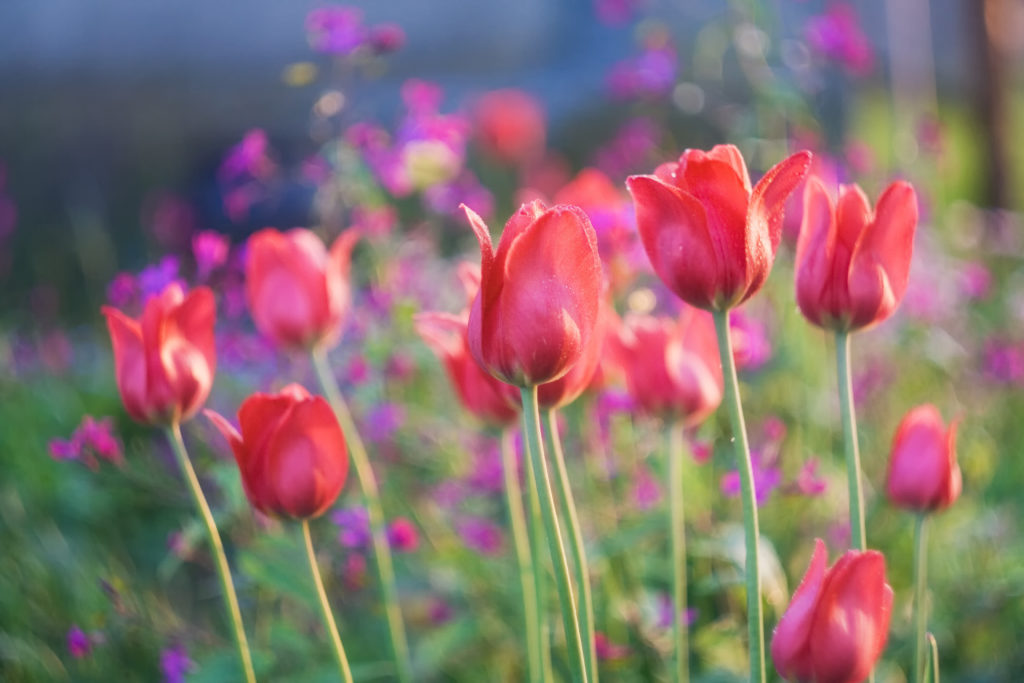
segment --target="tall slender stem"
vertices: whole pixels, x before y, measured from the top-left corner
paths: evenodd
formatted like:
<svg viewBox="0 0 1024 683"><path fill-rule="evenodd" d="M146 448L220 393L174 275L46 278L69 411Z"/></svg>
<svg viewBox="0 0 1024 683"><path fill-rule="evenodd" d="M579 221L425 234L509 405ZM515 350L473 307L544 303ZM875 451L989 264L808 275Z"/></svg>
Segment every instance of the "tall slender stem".
<svg viewBox="0 0 1024 683"><path fill-rule="evenodd" d="M675 675L674 680L678 683L689 683L689 657L688 634L685 519L683 503L684 499L683 468L685 452L684 425L679 421L668 426L669 439L667 457L668 461L670 536L673 570L673 625L675 644Z"/></svg>
<svg viewBox="0 0 1024 683"><path fill-rule="evenodd" d="M175 421L166 430L180 468L188 484L194 500L203 520L218 576L221 584L227 614L233 628L233 634L243 672L247 683L255 683L255 675L239 606L224 548L213 516L191 463L183 440L179 424Z"/></svg>
<svg viewBox="0 0 1024 683"><path fill-rule="evenodd" d="M412 671L405 629L398 601L397 589L390 548L388 543L376 480L365 448L333 374L330 370L324 348L318 347L312 350L312 359L319 382L338 419L344 433L349 452L366 504L373 547L392 649L396 661L397 677L401 683L412 683Z"/></svg>
<svg viewBox="0 0 1024 683"><path fill-rule="evenodd" d="M557 413L554 409L547 412L547 434L555 463L556 486L562 516L566 522L572 560L575 571L577 593L580 597L578 608L579 628L586 658L588 680L594 682L598 681L598 673L596 647L594 637L594 615L592 594L589 578L589 570L582 533L571 487L560 438L558 431Z"/></svg>
<svg viewBox="0 0 1024 683"><path fill-rule="evenodd" d="M925 600L927 584L927 513L921 513L916 516L914 536L914 600L913 604L914 618L914 655L912 683L925 683L925 646L927 615Z"/></svg>
<svg viewBox="0 0 1024 683"><path fill-rule="evenodd" d="M839 391L849 492L851 544L854 549L862 551L866 549L866 533L864 515L864 502L861 481L861 469L855 411L853 399L850 360L850 337L848 332L841 331L836 333L836 356Z"/></svg>
<svg viewBox="0 0 1024 683"><path fill-rule="evenodd" d="M514 434L513 430L505 430L501 440L501 449L505 488L508 506L509 518L519 570L523 604L523 612L529 681L543 681L543 671L541 655L541 627L539 619L538 598L536 589L529 535L528 535L513 441Z"/></svg>
<svg viewBox="0 0 1024 683"><path fill-rule="evenodd" d="M725 400L730 413L737 466L740 476L742 505L744 521L746 560L746 593L748 620L750 683L765 683L765 650L759 555L759 539L758 516L752 466L729 330L729 311L712 311L724 378Z"/></svg>
<svg viewBox="0 0 1024 683"><path fill-rule="evenodd" d="M524 462L527 482L528 499L530 511L528 530L530 537L535 590L538 609L538 629L539 647L544 681L553 681L554 677L551 659L549 629L549 622L546 610L548 602L548 583L546 569L546 559L545 538L543 526L543 517L540 506L540 498L531 458L527 455ZM529 444L524 425L524 444Z"/></svg>
<svg viewBox="0 0 1024 683"><path fill-rule="evenodd" d="M549 551L552 558L569 654L569 660L573 680L587 682L587 666L579 626L576 602L572 587L572 581L557 515L554 495L541 439L540 420L536 386L521 389L524 427L526 432L528 449L533 468L533 474L538 491Z"/></svg>
<svg viewBox="0 0 1024 683"><path fill-rule="evenodd" d="M304 519L301 524L312 578L319 599L324 626L332 642L334 653L338 663L340 672L345 683L352 683L352 675L349 664L335 621L324 587L318 566L310 532L308 520Z"/></svg>

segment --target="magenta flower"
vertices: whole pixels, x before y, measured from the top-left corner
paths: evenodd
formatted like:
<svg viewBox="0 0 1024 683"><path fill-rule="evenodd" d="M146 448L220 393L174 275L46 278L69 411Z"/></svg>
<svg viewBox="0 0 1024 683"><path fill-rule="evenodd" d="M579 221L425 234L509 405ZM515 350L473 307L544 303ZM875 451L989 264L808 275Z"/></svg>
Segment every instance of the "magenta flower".
<svg viewBox="0 0 1024 683"><path fill-rule="evenodd" d="M824 13L810 18L805 27L805 37L812 50L826 58L841 65L852 75L865 76L871 72L874 62L874 58L870 41L861 28L859 19L852 5L844 2L832 2Z"/></svg>
<svg viewBox="0 0 1024 683"><path fill-rule="evenodd" d="M346 548L356 549L369 547L371 539L368 513L365 507L357 506L352 506L335 511L331 516L332 521L339 527L339 543Z"/></svg>
<svg viewBox="0 0 1024 683"><path fill-rule="evenodd" d="M187 650L183 644L178 644L162 651L160 661L160 666L163 677L164 683L184 683L186 679L184 675L194 669L194 663L189 656Z"/></svg>
<svg viewBox="0 0 1024 683"><path fill-rule="evenodd" d="M92 647L92 642L89 636L76 625L73 625L69 630L66 638L68 650L72 657L79 659L86 657L91 653Z"/></svg>
<svg viewBox="0 0 1024 683"><path fill-rule="evenodd" d="M192 248L197 268L199 280L205 280L215 270L226 263L230 247L230 242L227 236L215 231L207 230L195 234L192 239Z"/></svg>
<svg viewBox="0 0 1024 683"><path fill-rule="evenodd" d="M416 550L419 545L419 537L418 532L414 524L408 519L404 517L398 517L392 521L387 530L387 534L390 545L397 550L403 552L411 552Z"/></svg>
<svg viewBox="0 0 1024 683"><path fill-rule="evenodd" d="M362 46L367 41L367 28L362 24L363 15L360 9L348 6L332 6L313 9L307 16L305 26L311 48L315 51L340 56L350 55Z"/></svg>
<svg viewBox="0 0 1024 683"><path fill-rule="evenodd" d="M501 553L503 545L503 535L501 527L487 519L479 517L466 517L456 524L458 533L467 547L484 555L493 556Z"/></svg>

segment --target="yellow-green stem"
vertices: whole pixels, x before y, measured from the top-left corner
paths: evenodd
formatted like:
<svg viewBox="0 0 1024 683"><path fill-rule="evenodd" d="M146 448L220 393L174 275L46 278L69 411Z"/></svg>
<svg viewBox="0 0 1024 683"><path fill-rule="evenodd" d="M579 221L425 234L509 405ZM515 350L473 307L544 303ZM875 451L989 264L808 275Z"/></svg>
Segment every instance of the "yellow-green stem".
<svg viewBox="0 0 1024 683"><path fill-rule="evenodd" d="M729 315L727 311L712 311L716 330L719 353L724 376L725 402L730 414L737 467L740 475L742 508L744 520L746 563L746 597L748 617L749 657L750 683L765 683L765 650L759 555L759 537L758 516L753 473L729 329Z"/></svg>
<svg viewBox="0 0 1024 683"><path fill-rule="evenodd" d="M914 570L913 574L914 588L914 600L913 604L914 622L914 657L911 683L925 683L926 658L925 649L927 614L925 599L927 587L927 514L921 513L916 516L914 536Z"/></svg>
<svg viewBox="0 0 1024 683"><path fill-rule="evenodd" d="M563 544L552 486L541 439L540 420L536 386L521 389L524 427L527 435L527 445L539 498L544 525L544 531L552 560L568 649L568 657L573 680L588 682L586 660L580 633L576 602L566 552Z"/></svg>
<svg viewBox="0 0 1024 683"><path fill-rule="evenodd" d="M547 412L547 435L555 463L556 488L562 515L566 523L570 551L576 576L576 587L579 598L578 611L580 633L586 657L587 673L588 679L593 682L598 681L598 673L596 647L594 636L594 615L592 594L589 579L589 570L583 538L557 425L557 414L554 409Z"/></svg>
<svg viewBox="0 0 1024 683"><path fill-rule="evenodd" d="M546 570L546 553L543 524L543 517L540 506L540 499L531 459L527 451L524 463L530 512L528 530L530 538L535 591L538 608L538 626L536 635L539 639L541 660L544 681L554 681L551 658L550 626L547 613L548 595L548 578ZM528 440L524 426L523 438L526 445Z"/></svg>
<svg viewBox="0 0 1024 683"><path fill-rule="evenodd" d="M303 520L301 524L311 574L321 607L321 612L325 628L331 640L335 656L344 682L352 683L352 676L348 661L324 587L318 566L310 532L308 520Z"/></svg>
<svg viewBox="0 0 1024 683"><path fill-rule="evenodd" d="M836 332L836 353L838 382L849 493L849 508L851 535L851 545L855 550L866 551L866 532L864 516L864 502L861 481L861 468L854 403L853 398L850 359L850 337L848 332Z"/></svg>
<svg viewBox="0 0 1024 683"><path fill-rule="evenodd" d="M175 422L168 427L167 433L180 468L192 494L196 506L203 520L218 576L221 584L228 619L233 628L233 634L242 670L247 683L255 683L255 675L239 606L224 548L213 516L191 463L184 444L179 424Z"/></svg>
<svg viewBox="0 0 1024 683"><path fill-rule="evenodd" d="M541 635L537 591L534 584L535 577L520 484L513 440L515 433L511 430L505 430L501 440L501 449L505 488L508 506L509 518L519 570L523 604L523 613L529 681L543 681Z"/></svg>
<svg viewBox="0 0 1024 683"><path fill-rule="evenodd" d="M399 604L392 559L387 537L377 484L367 453L360 436L328 363L325 348L319 347L312 350L312 360L320 385L335 413L345 436L350 458L362 491L368 515L372 542L393 654L395 658L397 677L401 683L412 683L412 671L406 635Z"/></svg>
<svg viewBox="0 0 1024 683"><path fill-rule="evenodd" d="M688 665L689 661L687 600L686 549L684 505L683 466L686 454L684 427L681 421L668 425L669 440L668 457L670 536L673 570L673 627L675 643L675 663L674 680L678 683L688 683L689 679Z"/></svg>

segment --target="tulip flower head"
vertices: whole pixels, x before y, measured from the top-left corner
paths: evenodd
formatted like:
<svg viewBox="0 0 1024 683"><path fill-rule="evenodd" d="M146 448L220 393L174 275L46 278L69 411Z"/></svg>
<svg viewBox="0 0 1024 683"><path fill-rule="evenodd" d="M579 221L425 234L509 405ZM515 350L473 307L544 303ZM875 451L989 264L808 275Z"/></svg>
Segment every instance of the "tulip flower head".
<svg viewBox="0 0 1024 683"><path fill-rule="evenodd" d="M857 185L840 185L838 201L834 204L823 184L812 176L805 187L803 219L796 254L796 296L799 307L809 321L820 327L843 331L859 330L887 319L899 304L907 289L915 230L918 218L917 199L913 187L905 181L893 182L882 194L873 211L864 192Z"/></svg>
<svg viewBox="0 0 1024 683"><path fill-rule="evenodd" d="M687 303L706 310L726 310L741 304L761 288L771 270L782 233L784 206L787 198L803 179L810 165L812 155L806 151L798 152L771 168L753 188L739 149L731 145L717 145L709 151L686 150L677 163L661 164L652 175L632 176L626 181L636 206L638 228L646 251L656 273L669 288Z"/></svg>
<svg viewBox="0 0 1024 683"><path fill-rule="evenodd" d="M214 336L215 306L213 293L207 287L198 287L186 295L180 284L172 283L147 301L140 319L132 319L113 307L102 307L112 341L118 387L126 410L133 419L145 423L166 425L191 418L205 402L212 386L216 365L215 340Z"/></svg>
<svg viewBox="0 0 1024 683"><path fill-rule="evenodd" d="M256 393L244 401L238 412L240 430L236 430L224 417L208 409L205 414L229 442L239 468L245 492L252 506L267 515L307 519L319 516L335 502L346 480L349 465L345 437L332 409L324 398L311 395L299 384L291 384L275 395Z"/></svg>
<svg viewBox="0 0 1024 683"><path fill-rule="evenodd" d="M962 474L956 459L956 422L946 427L938 410L934 405L927 404L913 408L901 421L895 435L888 465L886 484L886 495L895 506L921 512L928 512L944 509L956 501L962 490Z"/></svg>
<svg viewBox="0 0 1024 683"><path fill-rule="evenodd" d="M349 311L351 299L349 277L351 251L360 234L350 229L339 236L328 251L318 236L306 229L296 228L283 233L270 227L252 235L248 242L248 258L246 266L246 295L251 314L260 332L280 347L298 349L321 345L333 346L339 340L342 324Z"/></svg>
<svg viewBox="0 0 1024 683"><path fill-rule="evenodd" d="M468 322L468 340L470 351L479 364L500 380L519 387L543 384L562 377L582 356L597 324L603 280L595 233L585 213L576 206L559 205L549 208L537 201L524 205L509 219L495 251L487 226L475 212L462 205L479 241L482 255L481 288L473 303Z"/></svg>
<svg viewBox="0 0 1024 683"><path fill-rule="evenodd" d="M786 680L801 683L858 683L867 678L885 647L891 615L893 590L886 582L884 556L876 551L848 551L830 568L826 570L827 554L824 541L817 539L809 567L774 632L771 644L771 653L777 672Z"/></svg>

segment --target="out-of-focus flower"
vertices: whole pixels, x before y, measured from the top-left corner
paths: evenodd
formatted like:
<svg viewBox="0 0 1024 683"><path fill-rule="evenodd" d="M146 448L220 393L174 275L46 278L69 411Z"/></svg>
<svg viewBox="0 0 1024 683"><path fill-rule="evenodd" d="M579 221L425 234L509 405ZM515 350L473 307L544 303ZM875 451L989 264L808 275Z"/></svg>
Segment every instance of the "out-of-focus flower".
<svg viewBox="0 0 1024 683"><path fill-rule="evenodd" d="M70 440L52 439L49 445L50 455L58 460L78 459L94 469L98 466L95 455L119 466L123 461L123 454L120 442L113 433L113 422L109 417L98 420L87 414L74 432Z"/></svg>
<svg viewBox="0 0 1024 683"><path fill-rule="evenodd" d="M117 308L125 308L138 298L139 292L138 282L133 274L128 272L119 272L109 284L106 291L108 304Z"/></svg>
<svg viewBox="0 0 1024 683"><path fill-rule="evenodd" d="M972 262L964 265L959 274L960 292L970 301L984 300L990 296L993 286L993 277L991 272L985 264L980 262Z"/></svg>
<svg viewBox="0 0 1024 683"><path fill-rule="evenodd" d="M307 15L305 25L310 45L314 51L340 56L350 55L363 45L367 39L367 30L363 23L363 13L359 8L348 6L328 6L314 9Z"/></svg>
<svg viewBox="0 0 1024 683"><path fill-rule="evenodd" d="M873 68L874 58L870 42L860 25L860 21L852 4L844 2L832 2L824 13L811 17L805 27L805 38L812 49L827 59L837 62L853 75L862 76L869 74Z"/></svg>
<svg viewBox="0 0 1024 683"><path fill-rule="evenodd" d="M899 424L892 444L886 479L886 494L892 504L917 512L930 512L946 508L958 498L962 489L962 474L956 458L956 439L957 425L955 421L947 428L937 408L929 403L911 409Z"/></svg>
<svg viewBox="0 0 1024 683"><path fill-rule="evenodd" d="M387 535L390 545L397 550L403 552L413 552L419 547L419 535L415 526L411 521L404 517L399 517L392 521L387 530Z"/></svg>
<svg viewBox="0 0 1024 683"><path fill-rule="evenodd" d="M359 236L358 232L349 230L340 234L328 252L320 238L309 230L296 228L284 233L268 228L251 235L248 242L248 261L246 265L246 291L249 308L258 329L276 344L285 348L305 348L318 345L333 346L340 337L342 324L348 314L351 300L349 277L351 251Z"/></svg>
<svg viewBox="0 0 1024 683"><path fill-rule="evenodd" d="M76 625L74 625L68 630L66 638L68 651L71 656L77 659L83 658L89 655L92 650L92 642L89 636Z"/></svg>
<svg viewBox="0 0 1024 683"><path fill-rule="evenodd" d="M370 410L366 418L366 437L368 441L379 444L393 441L395 434L401 427L405 420L405 411L402 405L389 402L385 402L376 405Z"/></svg>
<svg viewBox="0 0 1024 683"><path fill-rule="evenodd" d="M369 523L369 514L365 507L357 506L340 509L332 514L331 519L339 528L338 540L343 547L356 549L368 547L371 540L371 535Z"/></svg>
<svg viewBox="0 0 1024 683"><path fill-rule="evenodd" d="M734 310L729 318L730 333L733 344L733 355L738 370L754 371L760 368L772 358L773 349L767 326L760 320L741 310Z"/></svg>
<svg viewBox="0 0 1024 683"><path fill-rule="evenodd" d="M252 506L267 515L307 519L319 516L335 502L345 482L348 471L348 454L344 435L332 409L322 397L310 395L301 385L291 384L275 395L255 394L244 401L238 412L240 432L219 414L209 410L204 412L229 442L239 468L245 492Z"/></svg>
<svg viewBox="0 0 1024 683"><path fill-rule="evenodd" d="M896 181L883 192L873 212L867 197L857 185L840 185L838 202L834 204L823 184L815 178L809 178L805 189L803 222L796 252L796 298L801 311L810 322L818 326L839 331L854 331L873 325L888 318L899 304L907 288L918 211L916 194L909 182Z"/></svg>
<svg viewBox="0 0 1024 683"><path fill-rule="evenodd" d="M670 93L675 85L677 70L677 55L674 47L666 43L645 48L639 55L620 62L613 67L608 76L608 88L612 96L620 99L661 97Z"/></svg>
<svg viewBox="0 0 1024 683"><path fill-rule="evenodd" d="M724 310L735 307L759 291L770 272L780 240L785 200L802 180L810 165L811 155L805 151L794 154L770 169L753 188L739 149L731 145L718 145L710 151L686 150L677 163L661 164L653 175L632 176L627 180L637 211L637 222L644 246L656 273L675 294L691 305L705 309Z"/></svg>
<svg viewBox="0 0 1024 683"><path fill-rule="evenodd" d="M373 50L379 54L386 54L395 52L399 50L405 45L406 37L404 30L398 25L393 23L383 23L371 27L369 32L368 43Z"/></svg>
<svg viewBox="0 0 1024 683"><path fill-rule="evenodd" d="M602 23L615 26L624 24L628 22L641 3L637 0L594 0L594 6L598 18Z"/></svg>
<svg viewBox="0 0 1024 683"><path fill-rule="evenodd" d="M190 658L187 650L184 645L180 643L161 651L160 666L164 683L185 683L185 675L194 669L195 664Z"/></svg>
<svg viewBox="0 0 1024 683"><path fill-rule="evenodd" d="M342 572L343 581L347 589L353 591L357 591L365 587L367 580L367 561L365 556L359 553L352 553L346 557Z"/></svg>
<svg viewBox="0 0 1024 683"><path fill-rule="evenodd" d="M361 233L372 239L379 239L388 236L398 223L398 217L395 209L391 206L372 207L368 206L358 206L353 209L351 216L352 225Z"/></svg>
<svg viewBox="0 0 1024 683"><path fill-rule="evenodd" d="M137 280L140 292L144 301L163 292L169 285L176 284L184 289L186 284L179 276L179 259L174 256L165 256L159 263L148 266L139 273Z"/></svg>
<svg viewBox="0 0 1024 683"><path fill-rule="evenodd" d="M1021 344L1010 343L997 339L990 339L985 344L983 361L984 371L990 379L1009 384L1017 384L1024 383L1024 349Z"/></svg>
<svg viewBox="0 0 1024 683"><path fill-rule="evenodd" d="M218 173L221 182L229 183L251 179L266 180L276 168L269 155L269 144L266 132L260 129L253 129L246 132L241 141L231 148L221 163Z"/></svg>
<svg viewBox="0 0 1024 683"><path fill-rule="evenodd" d="M113 346L117 383L126 410L131 417L141 422L163 424L189 419L204 403L211 389L216 366L214 330L215 308L213 293L206 287L198 287L186 296L180 285L172 284L147 301L141 319L132 319L116 309L106 306L101 309L106 318Z"/></svg>
<svg viewBox="0 0 1024 683"><path fill-rule="evenodd" d="M848 550L831 568L826 569L827 553L824 542L818 538L808 569L772 635L771 654L777 671L785 679L802 683L854 683L866 679L883 650L887 639L894 593L885 578L885 559L880 552Z"/></svg>
<svg viewBox="0 0 1024 683"><path fill-rule="evenodd" d="M434 598L431 602L428 611L428 616L432 624L439 625L448 622L454 615L454 610L448 602L440 598Z"/></svg>
<svg viewBox="0 0 1024 683"><path fill-rule="evenodd" d="M612 642L603 632L596 632L594 635L594 644L596 655L600 661L610 661L625 658L631 654L631 648L626 645L622 645Z"/></svg>
<svg viewBox="0 0 1024 683"><path fill-rule="evenodd" d="M827 487L827 482L819 476L817 472L819 463L817 458L809 458L801 468L794 483L796 489L800 494L811 497L818 496L824 493Z"/></svg>
<svg viewBox="0 0 1024 683"><path fill-rule="evenodd" d="M650 509L657 505L662 499L662 491L657 481L652 475L648 468L641 466L637 470L633 483L632 494L632 499L636 507L641 511Z"/></svg>
<svg viewBox="0 0 1024 683"><path fill-rule="evenodd" d="M546 123L543 107L535 97L523 91L515 89L503 89L489 92L479 98L473 108L474 138L482 151L494 160L512 165L522 165L536 160L543 155L546 138Z"/></svg>
<svg viewBox="0 0 1024 683"><path fill-rule="evenodd" d="M503 535L501 527L488 519L480 517L470 516L462 519L456 523L456 528L464 543L471 549L484 555L493 556L501 553L503 545Z"/></svg>
<svg viewBox="0 0 1024 683"><path fill-rule="evenodd" d="M564 375L582 355L597 324L603 283L603 277L594 231L585 213L577 207L562 204L548 209L539 201L523 206L509 219L495 251L487 226L477 214L465 206L467 216L480 244L482 261L480 290L473 304L468 323L468 343L473 357L494 376L516 386L527 387L552 381Z"/></svg>
<svg viewBox="0 0 1024 683"><path fill-rule="evenodd" d="M617 177L638 171L648 166L649 158L656 149L660 139L660 130L657 124L649 118L639 117L626 121L611 140L595 153L595 166L610 177Z"/></svg>
<svg viewBox="0 0 1024 683"><path fill-rule="evenodd" d="M761 463L756 453L752 453L755 495L756 501L759 506L764 504L781 482L781 473L778 468L772 465L765 465ZM739 496L741 492L741 482L739 472L732 470L723 475L720 482L720 488L724 496L733 498Z"/></svg>
<svg viewBox="0 0 1024 683"><path fill-rule="evenodd" d="M230 242L227 236L215 231L207 230L195 234L192 239L192 249L197 268L197 275L200 280L206 280L212 272L226 263L230 247Z"/></svg>

